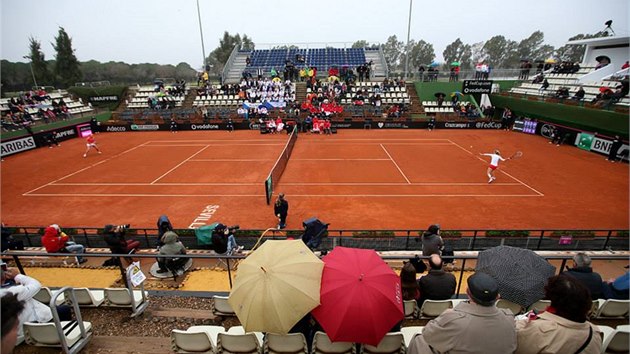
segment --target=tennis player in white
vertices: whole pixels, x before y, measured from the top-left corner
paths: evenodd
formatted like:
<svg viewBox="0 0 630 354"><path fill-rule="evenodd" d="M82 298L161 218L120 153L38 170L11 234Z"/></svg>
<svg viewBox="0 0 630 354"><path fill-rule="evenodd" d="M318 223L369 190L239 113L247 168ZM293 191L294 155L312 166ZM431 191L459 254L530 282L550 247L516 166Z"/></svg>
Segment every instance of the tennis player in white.
<svg viewBox="0 0 630 354"><path fill-rule="evenodd" d="M492 183L496 178L494 175L494 171L497 169L499 161L505 161L511 159L509 158L505 159L501 156L500 151L495 149L493 153L480 153L480 155L485 156L489 156L491 159L489 167L488 165L487 174L489 178L489 179L488 183Z"/></svg>

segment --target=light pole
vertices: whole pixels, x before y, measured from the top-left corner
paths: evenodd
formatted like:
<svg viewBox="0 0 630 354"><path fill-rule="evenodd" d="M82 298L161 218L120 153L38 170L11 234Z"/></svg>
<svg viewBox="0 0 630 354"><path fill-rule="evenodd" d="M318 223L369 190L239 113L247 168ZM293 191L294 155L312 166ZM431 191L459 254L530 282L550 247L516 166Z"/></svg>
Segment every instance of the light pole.
<svg viewBox="0 0 630 354"><path fill-rule="evenodd" d="M408 25L408 32L406 49L405 68L405 79L409 78L408 77L409 53L410 51L409 45L410 41L410 28L411 24L412 8L412 1L414 0L410 0L409 14Z"/></svg>
<svg viewBox="0 0 630 354"><path fill-rule="evenodd" d="M34 83L35 87L38 87L35 76L32 64L32 58L29 56L23 56L24 59L28 59L30 60L29 64L32 75L32 76Z"/></svg>
<svg viewBox="0 0 630 354"><path fill-rule="evenodd" d="M207 59L206 59L204 43L202 27L200 11L199 4L199 0L196 1L197 5L198 19L200 32L201 40L201 44L203 57L203 61L204 71L206 71L207 67L206 69L207 64L206 63Z"/></svg>

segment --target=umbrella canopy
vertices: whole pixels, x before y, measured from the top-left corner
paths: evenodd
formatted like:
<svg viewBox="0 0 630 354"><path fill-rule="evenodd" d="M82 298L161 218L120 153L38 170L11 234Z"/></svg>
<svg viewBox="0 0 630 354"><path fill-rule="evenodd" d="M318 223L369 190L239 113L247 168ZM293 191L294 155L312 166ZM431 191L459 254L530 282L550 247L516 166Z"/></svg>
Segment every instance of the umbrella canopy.
<svg viewBox="0 0 630 354"><path fill-rule="evenodd" d="M238 318L247 332L256 331L285 334L302 318L320 303L320 293L321 279L324 263L300 240L268 240L239 264L238 273L228 299Z"/></svg>
<svg viewBox="0 0 630 354"><path fill-rule="evenodd" d="M543 298L544 296L544 287L548 278L555 274L555 267L550 264L544 259L531 250L506 246L497 246L479 253L476 270L487 274L493 277L499 283L499 294L505 299L526 307Z"/></svg>
<svg viewBox="0 0 630 354"><path fill-rule="evenodd" d="M544 61L546 63L553 64L557 62L554 58L549 58Z"/></svg>
<svg viewBox="0 0 630 354"><path fill-rule="evenodd" d="M442 98L446 97L446 94L442 92L437 92L433 95L438 98L442 97Z"/></svg>
<svg viewBox="0 0 630 354"><path fill-rule="evenodd" d="M339 79L339 77L333 75L328 77L328 81L331 82L338 81Z"/></svg>
<svg viewBox="0 0 630 354"><path fill-rule="evenodd" d="M428 66L435 67L441 65L437 62L433 62Z"/></svg>
<svg viewBox="0 0 630 354"><path fill-rule="evenodd" d="M454 66L460 66L460 62L456 61L453 62L449 65Z"/></svg>
<svg viewBox="0 0 630 354"><path fill-rule="evenodd" d="M459 98L460 98L464 95L459 91L455 91L453 92L452 92L450 96L452 97L457 96Z"/></svg>
<svg viewBox="0 0 630 354"><path fill-rule="evenodd" d="M404 319L400 278L381 258L374 250L339 247L335 247L323 260L325 264L322 276L321 297L321 305L311 312L332 341L343 341L378 345L387 332Z"/></svg>

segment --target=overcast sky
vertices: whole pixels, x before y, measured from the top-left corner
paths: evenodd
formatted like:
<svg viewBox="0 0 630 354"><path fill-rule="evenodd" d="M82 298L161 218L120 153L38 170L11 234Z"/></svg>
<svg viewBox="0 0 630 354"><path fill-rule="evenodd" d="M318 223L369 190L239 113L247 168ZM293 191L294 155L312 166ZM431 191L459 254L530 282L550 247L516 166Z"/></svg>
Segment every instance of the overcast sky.
<svg viewBox="0 0 630 354"><path fill-rule="evenodd" d="M143 63L176 64L186 62L198 69L203 61L196 0L1 0L2 59L26 62L23 56L29 54L29 35L41 42L46 59L54 59L54 51L51 44L57 34L59 26L64 27L72 39L76 55L80 61L121 61L129 63ZM282 0L256 1L252 0L226 1L199 0L206 55L217 47L223 32L246 34L258 45L265 44L309 43L309 47L322 47L328 44L341 47L361 39L373 43L384 43L391 34L406 42L409 7L409 0L320 0L316 1ZM572 0L568 1L550 0L513 1L509 0L478 0L422 1L414 0L412 13L411 38L432 43L439 61L445 47L459 37L464 43L471 44L487 40L496 35L502 35L511 40L520 41L536 30L543 31L546 43L558 47L564 44L570 37L580 33L594 33L605 28L606 20L613 20L612 27L618 36L629 36L629 0Z"/></svg>

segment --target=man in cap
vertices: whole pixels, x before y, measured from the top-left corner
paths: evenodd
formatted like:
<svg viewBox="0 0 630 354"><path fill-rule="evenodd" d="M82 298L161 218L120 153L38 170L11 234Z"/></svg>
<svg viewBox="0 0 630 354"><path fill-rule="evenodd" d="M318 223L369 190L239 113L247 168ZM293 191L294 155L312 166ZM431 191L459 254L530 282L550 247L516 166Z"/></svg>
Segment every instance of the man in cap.
<svg viewBox="0 0 630 354"><path fill-rule="evenodd" d="M438 317L427 324L420 335L415 336L408 348L407 354L421 354L448 353L452 354L465 353L513 353L516 349L517 344L514 317L509 310L496 308L495 303L499 296L498 291L498 285L492 277L483 273L474 273L468 280L468 286L467 293L470 299L470 303L462 302L454 308L446 310Z"/></svg>

